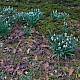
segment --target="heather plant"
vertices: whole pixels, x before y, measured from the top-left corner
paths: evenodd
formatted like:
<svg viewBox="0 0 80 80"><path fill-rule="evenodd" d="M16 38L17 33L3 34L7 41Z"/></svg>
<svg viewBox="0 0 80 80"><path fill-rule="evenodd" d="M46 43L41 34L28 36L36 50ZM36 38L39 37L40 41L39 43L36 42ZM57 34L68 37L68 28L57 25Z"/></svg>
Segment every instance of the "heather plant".
<svg viewBox="0 0 80 80"><path fill-rule="evenodd" d="M73 53L75 52L78 47L77 42L79 40L74 37L73 37L72 33L71 35L67 35L69 34L64 31L65 32L59 35L53 34L53 36L49 30L50 36L50 41L52 45L51 47L50 45L50 49L53 49L56 54L53 55L53 57L57 55L58 55L58 58L61 58L63 55L65 58L69 55L75 55Z"/></svg>
<svg viewBox="0 0 80 80"><path fill-rule="evenodd" d="M65 19L69 17L69 14L68 14L64 12L59 12L56 10L55 12L54 10L51 14L52 19L53 21L57 21L63 19Z"/></svg>

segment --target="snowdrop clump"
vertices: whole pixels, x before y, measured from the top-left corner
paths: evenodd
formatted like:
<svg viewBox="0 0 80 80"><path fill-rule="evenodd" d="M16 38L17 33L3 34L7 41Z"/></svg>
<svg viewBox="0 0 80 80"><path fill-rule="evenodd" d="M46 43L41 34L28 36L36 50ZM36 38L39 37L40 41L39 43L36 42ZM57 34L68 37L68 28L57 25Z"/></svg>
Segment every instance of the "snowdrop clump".
<svg viewBox="0 0 80 80"><path fill-rule="evenodd" d="M52 11L51 16L53 21L56 21L61 19L65 19L69 17L69 14L68 14L64 12L59 12L56 10L57 11Z"/></svg>
<svg viewBox="0 0 80 80"><path fill-rule="evenodd" d="M55 34L51 36L52 47L51 45L50 48L50 49L54 49L54 50L56 54L56 56L57 54L59 58L63 56L66 57L68 56L66 55L74 55L72 53L76 51L74 50L76 50L78 46L76 42L79 40L77 39L76 38L72 36L72 33L70 36L66 33L62 33L64 34L56 35ZM53 54L53 56L54 56L54 55Z"/></svg>

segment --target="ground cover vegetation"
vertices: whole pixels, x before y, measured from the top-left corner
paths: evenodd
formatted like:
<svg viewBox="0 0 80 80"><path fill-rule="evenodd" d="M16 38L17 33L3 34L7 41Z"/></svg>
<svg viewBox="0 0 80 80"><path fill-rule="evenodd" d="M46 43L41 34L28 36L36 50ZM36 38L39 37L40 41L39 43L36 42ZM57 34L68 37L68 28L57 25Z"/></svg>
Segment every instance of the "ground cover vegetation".
<svg viewBox="0 0 80 80"><path fill-rule="evenodd" d="M0 10L0 80L79 80L80 78L80 33L80 18L79 20L80 12L80 5L79 7L80 2L79 0L73 1L75 0L42 0L34 0L36 1L30 0L6 0L2 1L2 0L0 2L1 7Z"/></svg>

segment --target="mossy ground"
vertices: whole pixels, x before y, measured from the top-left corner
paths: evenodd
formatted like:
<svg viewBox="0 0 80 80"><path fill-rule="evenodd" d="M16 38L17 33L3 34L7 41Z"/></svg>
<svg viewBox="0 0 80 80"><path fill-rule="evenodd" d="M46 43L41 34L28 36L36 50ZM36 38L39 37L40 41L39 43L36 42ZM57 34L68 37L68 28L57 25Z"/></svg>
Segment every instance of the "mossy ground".
<svg viewBox="0 0 80 80"><path fill-rule="evenodd" d="M75 5L76 4L78 5L74 7L73 4L74 6L74 2L73 0L72 2L72 6L69 5L71 4L65 4L63 7L63 4L59 4L59 3L54 4L54 1L50 0L42 0L44 1L38 0L31 0L27 1L25 0L22 2L13 2L10 0L10 2L0 1L1 8L2 7L6 7L10 6L15 8L20 12L27 12L34 8L35 10L35 8L39 8L43 13L44 11L44 17L36 26L36 30L40 32L39 33L45 36L46 39L49 35L48 30L51 30L52 33L56 33L58 34L62 33L60 29L61 29L61 27L64 23L64 21L68 23L70 26L74 25L76 25L72 27L75 27L72 31L71 33L75 33L73 34L80 38L80 32L76 32L76 29L80 29L79 27L80 27L80 7L79 5L80 1L78 0L75 1ZM49 57L48 53L47 55L43 54L38 55L39 57L37 61L34 61L35 57L36 56L31 54L33 53L27 54L26 55L26 51L29 47L28 48L28 43L30 46L31 40L32 42L32 39L34 40L37 42L37 38L35 37L34 39L33 38L33 35L31 39L27 38L23 40L22 47L20 45L20 47L22 50L22 52L24 56L24 60L21 61L19 57L18 57L16 53L15 55L12 53L3 53L3 49L6 47L13 47L15 50L16 46L17 48L18 42L11 44L6 44L5 43L4 48L0 48L0 59L6 61L9 59L10 60L14 60L15 64L15 65L19 63L21 64L25 62L26 60L30 59L33 61L31 62L35 64L35 66L39 66L35 68L38 70L43 72L40 73L42 74L40 74L36 72L35 73L36 76L35 77L37 80L39 77L39 80L44 80L42 79L46 76L44 75L48 74L49 77L49 80L61 80L64 78L61 76L58 75L60 74L56 74L55 70L59 69L59 71L65 72L67 75L65 79L66 80L70 79L71 77L72 79L73 80L78 80L80 77L80 49L79 50L75 52L75 56L77 57L72 57L71 59L73 60L68 59L66 60L62 59L60 62L60 64L58 64L58 62L56 58L54 60L56 61L50 62L52 61L48 59L48 55ZM59 11L64 12L64 11L69 14L70 14L70 18L69 18L65 20L60 20L56 22L53 22L50 16L51 12L57 9ZM44 62L49 62L50 67L52 68L51 72L50 71L49 74L47 72L47 68L46 71L43 65L42 69L39 64L41 61ZM73 74L71 76L69 75L70 71L70 69L73 69ZM50 74L50 73L54 74L53 75L53 76ZM28 42L27 44L26 46L26 42ZM80 40L79 43L80 45ZM78 23L79 25L77 25ZM35 47L34 45L33 47ZM49 43L48 44L49 46ZM36 65L37 64L39 65Z"/></svg>

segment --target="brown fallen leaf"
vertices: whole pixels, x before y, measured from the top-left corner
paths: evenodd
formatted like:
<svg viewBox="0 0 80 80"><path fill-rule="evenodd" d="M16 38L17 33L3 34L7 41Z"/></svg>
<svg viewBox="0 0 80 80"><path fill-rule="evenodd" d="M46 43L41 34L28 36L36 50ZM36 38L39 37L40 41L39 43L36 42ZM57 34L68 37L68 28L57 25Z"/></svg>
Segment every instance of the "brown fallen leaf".
<svg viewBox="0 0 80 80"><path fill-rule="evenodd" d="M50 47L48 45L42 44L41 47L45 48Z"/></svg>
<svg viewBox="0 0 80 80"><path fill-rule="evenodd" d="M28 59L28 57L24 57L21 59L26 60Z"/></svg>
<svg viewBox="0 0 80 80"><path fill-rule="evenodd" d="M69 69L69 76L71 76L74 70L75 69L70 68L72 69Z"/></svg>
<svg viewBox="0 0 80 80"><path fill-rule="evenodd" d="M20 75L24 74L23 73L22 70L17 70L17 74Z"/></svg>
<svg viewBox="0 0 80 80"><path fill-rule="evenodd" d="M38 61L38 56L36 55L34 60Z"/></svg>
<svg viewBox="0 0 80 80"><path fill-rule="evenodd" d="M14 68L13 67L8 65L8 67L7 65L5 70L6 72L10 72L14 71Z"/></svg>
<svg viewBox="0 0 80 80"><path fill-rule="evenodd" d="M49 63L47 61L44 65L44 67L45 69L49 67Z"/></svg>
<svg viewBox="0 0 80 80"><path fill-rule="evenodd" d="M49 80L49 78L47 74L46 75L44 80Z"/></svg>

